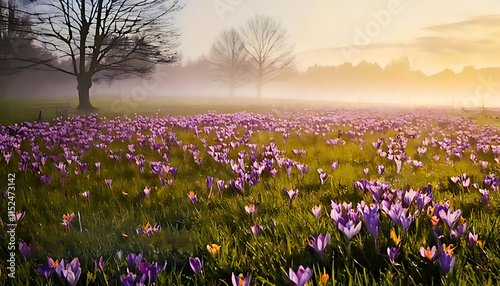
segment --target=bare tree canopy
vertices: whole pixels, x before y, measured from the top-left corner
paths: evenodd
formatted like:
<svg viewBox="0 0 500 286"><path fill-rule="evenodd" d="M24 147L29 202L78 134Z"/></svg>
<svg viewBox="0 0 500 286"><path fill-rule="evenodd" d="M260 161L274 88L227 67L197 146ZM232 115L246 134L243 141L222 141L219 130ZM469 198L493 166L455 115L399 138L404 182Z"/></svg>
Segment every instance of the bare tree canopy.
<svg viewBox="0 0 500 286"><path fill-rule="evenodd" d="M267 16L258 15L248 21L246 25L242 28L242 33L245 44L245 48L250 57L251 69L257 81L257 97L261 98L261 90L262 86L265 82L278 76L281 71L293 67L294 63L293 47L287 43L287 31L283 28L279 22Z"/></svg>
<svg viewBox="0 0 500 286"><path fill-rule="evenodd" d="M178 0L47 0L42 6L35 29L36 40L54 55L57 60L44 60L37 63L50 70L55 70L75 76L78 83L79 109L92 109L89 98L89 91L93 82L103 78L109 80L146 76L152 72L156 64L167 63L178 60L178 56L174 51L177 46L176 40L178 35L172 25L172 14L181 9Z"/></svg>
<svg viewBox="0 0 500 286"><path fill-rule="evenodd" d="M230 91L230 96L234 97L234 89L244 81L247 75L247 57L248 55L245 49L244 43L240 35L236 29L233 28L228 30L223 31L219 37L212 46L208 60L213 64L216 78L228 84Z"/></svg>

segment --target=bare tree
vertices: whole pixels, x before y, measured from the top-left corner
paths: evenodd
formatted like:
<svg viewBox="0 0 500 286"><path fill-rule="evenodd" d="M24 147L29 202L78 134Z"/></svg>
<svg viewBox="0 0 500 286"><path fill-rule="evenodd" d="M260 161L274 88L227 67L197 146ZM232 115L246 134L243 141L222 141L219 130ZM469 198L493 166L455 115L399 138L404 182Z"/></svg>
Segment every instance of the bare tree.
<svg viewBox="0 0 500 286"><path fill-rule="evenodd" d="M275 78L279 75L282 70L292 68L294 64L293 47L287 44L287 31L283 28L279 22L267 16L258 15L248 21L246 25L242 28L242 33L245 44L245 48L249 56L253 72L257 82L257 97L261 99L261 92L262 86L265 82Z"/></svg>
<svg viewBox="0 0 500 286"><path fill-rule="evenodd" d="M230 91L230 96L234 98L234 89L245 81L247 74L247 65L248 67L247 59L248 55L245 49L244 43L240 35L236 29L233 28L223 31L219 37L212 46L208 60L213 64L216 78L228 84Z"/></svg>
<svg viewBox="0 0 500 286"><path fill-rule="evenodd" d="M122 79L132 77L144 77L152 72L156 64L173 62L179 59L173 51L177 46L177 33L172 27L172 14L181 9L177 0L47 0L40 12L39 21L36 28L37 40L46 48L55 55L58 61L41 61L37 62L50 70L56 70L76 77L79 100L79 109L93 109L88 95L93 82L100 79ZM62 62L69 62L71 65L61 65Z"/></svg>

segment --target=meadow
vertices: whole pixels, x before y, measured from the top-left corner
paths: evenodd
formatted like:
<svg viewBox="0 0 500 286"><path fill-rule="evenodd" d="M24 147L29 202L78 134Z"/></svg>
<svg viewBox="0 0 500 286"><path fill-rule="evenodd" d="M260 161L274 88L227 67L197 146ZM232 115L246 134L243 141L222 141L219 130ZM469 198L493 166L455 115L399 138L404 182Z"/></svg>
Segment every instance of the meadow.
<svg viewBox="0 0 500 286"><path fill-rule="evenodd" d="M5 120L0 127L0 172L2 195L0 285L361 285L498 285L500 278L500 196L498 190L500 171L500 134L497 120L489 115L463 115L441 109L375 108L344 106L312 106L252 105L246 100L234 105L204 105L202 99L188 104L182 102L164 108L155 104L123 117L101 108L98 114L77 114L39 122L17 115ZM15 222L15 280L8 277L8 231ZM17 102L6 102L2 108L17 107L23 106ZM6 213L10 202L15 202L16 213Z"/></svg>

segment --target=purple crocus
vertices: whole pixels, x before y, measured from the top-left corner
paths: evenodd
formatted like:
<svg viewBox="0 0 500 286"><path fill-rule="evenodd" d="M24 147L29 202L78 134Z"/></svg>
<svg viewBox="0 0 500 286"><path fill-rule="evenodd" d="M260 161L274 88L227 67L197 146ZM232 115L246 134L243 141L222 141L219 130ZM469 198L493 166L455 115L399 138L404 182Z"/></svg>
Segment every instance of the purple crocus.
<svg viewBox="0 0 500 286"><path fill-rule="evenodd" d="M43 175L39 177L41 178L40 179L44 184L49 185L51 180L51 176L49 175Z"/></svg>
<svg viewBox="0 0 500 286"><path fill-rule="evenodd" d="M209 191L210 194L212 191L213 186L214 178L210 176L207 176L206 183L207 187Z"/></svg>
<svg viewBox="0 0 500 286"><path fill-rule="evenodd" d="M256 210L256 206L252 204L245 206L245 210L247 214L253 215L254 214Z"/></svg>
<svg viewBox="0 0 500 286"><path fill-rule="evenodd" d="M141 254L135 255L134 253L130 253L127 257L126 261L129 269L133 269L140 264L141 260Z"/></svg>
<svg viewBox="0 0 500 286"><path fill-rule="evenodd" d="M222 195L222 191L228 188L227 183L223 180L218 180L217 183L217 187L220 195L221 193Z"/></svg>
<svg viewBox="0 0 500 286"><path fill-rule="evenodd" d="M24 257L25 261L28 261L31 255L30 248L31 247L22 241L20 241L19 244L19 250L23 257Z"/></svg>
<svg viewBox="0 0 500 286"><path fill-rule="evenodd" d="M122 282L123 286L132 286L136 285L136 283L137 275L136 275L133 273L125 273L120 277Z"/></svg>
<svg viewBox="0 0 500 286"><path fill-rule="evenodd" d="M315 218L318 219L321 213L321 205L317 205L319 206L315 206L312 208L312 212Z"/></svg>
<svg viewBox="0 0 500 286"><path fill-rule="evenodd" d="M339 165L338 161L334 161L336 162L331 162L331 166L334 172L335 171L338 169Z"/></svg>
<svg viewBox="0 0 500 286"><path fill-rule="evenodd" d="M420 253L422 257L427 258L432 261L433 260L435 259L436 255L436 246L433 246L431 249L428 245L427 248L425 248L422 246L419 250Z"/></svg>
<svg viewBox="0 0 500 286"><path fill-rule="evenodd" d="M113 179L105 179L105 182L108 187L111 188L112 180Z"/></svg>
<svg viewBox="0 0 500 286"><path fill-rule="evenodd" d="M459 225L455 231L455 229L451 230L450 234L451 238L452 238L456 240L465 233L467 227L467 223L464 223Z"/></svg>
<svg viewBox="0 0 500 286"><path fill-rule="evenodd" d="M63 217L63 223L62 223L64 227L69 228L74 218L74 212L70 214L64 214Z"/></svg>
<svg viewBox="0 0 500 286"><path fill-rule="evenodd" d="M325 182L327 178L328 180L329 174L322 169L320 168L321 169L317 169L317 171L319 175L321 185L323 185Z"/></svg>
<svg viewBox="0 0 500 286"><path fill-rule="evenodd" d="M383 174L385 170L385 166L383 165L378 165L377 167L377 171L379 175L382 175Z"/></svg>
<svg viewBox="0 0 500 286"><path fill-rule="evenodd" d="M470 248L474 248L478 241L478 234L475 233L475 229L473 226L473 231L468 233L468 240Z"/></svg>
<svg viewBox="0 0 500 286"><path fill-rule="evenodd" d="M489 190L487 189L479 189L479 191L482 195L482 202L486 205L488 204L489 198Z"/></svg>
<svg viewBox="0 0 500 286"><path fill-rule="evenodd" d="M197 197L195 192L193 191L189 191L189 193L187 194L192 203L195 203L197 201Z"/></svg>
<svg viewBox="0 0 500 286"><path fill-rule="evenodd" d="M363 217L367 228L370 233L374 238L377 242L378 232L378 230L381 224L380 221L378 210L379 209L377 205L373 205L372 207L366 206L364 207L363 212Z"/></svg>
<svg viewBox="0 0 500 286"><path fill-rule="evenodd" d="M312 236L309 242L309 246L310 246L322 257L324 256L324 252L325 248L330 242L330 233L329 235L328 231L326 235L321 234L317 237L316 238Z"/></svg>
<svg viewBox="0 0 500 286"><path fill-rule="evenodd" d="M201 260L197 257L195 258L191 258L190 256L189 261L189 263L191 267L195 274L197 274L201 272L201 269L203 265L203 261L199 261Z"/></svg>
<svg viewBox="0 0 500 286"><path fill-rule="evenodd" d="M104 261L102 255L100 258L95 260L94 262L95 264L95 268L97 269L101 269L99 270L104 271L105 266L107 265L108 261Z"/></svg>
<svg viewBox="0 0 500 286"><path fill-rule="evenodd" d="M250 273L248 276L244 277L243 273L238 276L236 276L233 272L231 276L232 284L234 286L249 286L250 284L251 279L252 275Z"/></svg>
<svg viewBox="0 0 500 286"><path fill-rule="evenodd" d="M421 212L424 206L431 202L433 198L433 194L431 192L425 193L423 192L419 194L418 193L416 201L418 209Z"/></svg>
<svg viewBox="0 0 500 286"><path fill-rule="evenodd" d="M45 276L46 280L47 279L51 276L51 274L55 272L55 269L58 264L58 260L55 262L49 257L46 264L41 265L37 267L37 271L39 275Z"/></svg>
<svg viewBox="0 0 500 286"><path fill-rule="evenodd" d="M351 239L360 232L362 225L360 221L356 226L354 222L355 221L349 220L345 223L345 225L341 223L338 223L338 227L346 236L348 241L350 242Z"/></svg>
<svg viewBox="0 0 500 286"><path fill-rule="evenodd" d="M89 195L90 193L88 189L87 191L86 191L82 193L81 194L83 198L88 199L89 199Z"/></svg>
<svg viewBox="0 0 500 286"><path fill-rule="evenodd" d="M457 257L453 256L452 251L447 251L441 250L441 248L439 248L440 250L439 257L438 261L441 267L445 272L447 274L449 274L453 269L455 262L456 258ZM445 245L443 245L443 248L445 248Z"/></svg>
<svg viewBox="0 0 500 286"><path fill-rule="evenodd" d="M145 188L143 191L145 196L147 197L145 198L149 198L151 191L151 189L150 188Z"/></svg>
<svg viewBox="0 0 500 286"><path fill-rule="evenodd" d="M310 279L312 275L312 270L309 268L303 269L305 268L301 265L298 270L296 274L291 267L289 270L289 279L297 286L304 286Z"/></svg>
<svg viewBox="0 0 500 286"><path fill-rule="evenodd" d="M387 251L389 258L392 264L393 262L394 264L394 260L397 255L399 251L399 247L391 247L393 248L388 247Z"/></svg>
<svg viewBox="0 0 500 286"><path fill-rule="evenodd" d="M289 190L286 188L283 189L287 192L287 193L289 196L289 205L291 206L292 203L294 198L296 197L299 191L297 190L292 190L294 189Z"/></svg>
<svg viewBox="0 0 500 286"><path fill-rule="evenodd" d="M461 214L461 210L458 210L454 212L452 212L452 210L448 208L446 212L444 209L439 210L438 214L439 218L445 222L448 226L450 230L451 230L458 219L460 218Z"/></svg>
<svg viewBox="0 0 500 286"><path fill-rule="evenodd" d="M98 173L99 175L100 173L101 163L100 162L96 162L95 165L96 169L97 167Z"/></svg>
<svg viewBox="0 0 500 286"><path fill-rule="evenodd" d="M78 258L74 258L69 264L65 263L65 262L63 258L60 263L57 266L55 270L57 274L63 281L67 282L72 286L74 286L78 280L81 274L81 269L80 264Z"/></svg>
<svg viewBox="0 0 500 286"><path fill-rule="evenodd" d="M251 230L254 236L256 236L264 229L263 227L258 225L255 225L251 227Z"/></svg>
<svg viewBox="0 0 500 286"><path fill-rule="evenodd" d="M365 176L367 176L369 172L369 168L365 168L364 170L363 168L363 172Z"/></svg>
<svg viewBox="0 0 500 286"><path fill-rule="evenodd" d="M308 172L310 168L309 165L299 164L297 164L296 167L301 175L303 175L307 172Z"/></svg>

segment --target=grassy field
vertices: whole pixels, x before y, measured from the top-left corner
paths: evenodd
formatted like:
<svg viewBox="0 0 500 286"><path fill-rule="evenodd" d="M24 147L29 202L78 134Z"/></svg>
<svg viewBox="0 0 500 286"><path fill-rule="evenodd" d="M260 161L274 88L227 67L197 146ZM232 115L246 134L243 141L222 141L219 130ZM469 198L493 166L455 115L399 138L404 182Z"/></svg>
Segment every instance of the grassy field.
<svg viewBox="0 0 500 286"><path fill-rule="evenodd" d="M114 99L93 101L104 118L94 117L60 119L57 123L32 125L22 132L1 127L3 154L14 152L7 165L6 158L0 159L0 188L7 189L9 174L15 174L15 209L26 213L15 229L16 249L21 240L30 246L30 256L27 260L16 250L16 279L9 279L6 259L11 255L5 246L0 251L0 285L62 285L66 283L55 272L46 279L37 269L49 258L68 261L79 258L81 270L77 285L121 285L127 272L162 285L232 285L231 274L252 275L250 285L295 285L290 278L290 269L297 273L299 266L310 269L311 277L307 285L396 285L423 284L498 285L500 278L500 194L484 181L486 175L500 176L499 157L491 149L500 144L496 113L453 112L386 108L355 108L349 105L304 111L305 108L317 108L318 104L299 102L268 101L256 104L251 100L197 99L146 100L128 110L130 119L108 120L120 113L112 107ZM3 101L0 107L2 124L37 119L37 111L45 105L46 110L67 103L62 101L46 102ZM340 216L362 226L350 241L331 213L338 203L352 202L353 212L341 206ZM129 253L141 254L143 264L157 262L166 268L155 279L126 260ZM390 182L380 199L369 190L354 189L355 181ZM377 205L379 221L377 240L370 231L363 203ZM393 220L382 201L394 212L398 202L403 204L405 218L413 215L408 228ZM403 198L412 194L411 189L418 191L417 197L428 195L428 183L432 186L433 199L419 212L416 198L407 203ZM322 255L309 245L318 234L332 236ZM9 244L7 213L2 211L0 244ZM462 211L450 228L448 216L442 216L436 209L443 208ZM437 246L437 255L431 259L420 255L420 247ZM386 154L403 155L413 160L402 159L401 171ZM198 257L204 263L196 274L188 260ZM474 229L479 241L470 244L468 236ZM229 183L243 177L243 190ZM444 259L452 257L454 262L452 269L446 269ZM0 204L6 211L12 196L8 195ZM48 121L56 115L46 111L41 118ZM322 184L318 169L330 175ZM320 216L316 219L311 210L321 205ZM164 168L156 172L151 162L159 162ZM102 268L94 262L101 256L106 263ZM207 177L214 178L212 192L207 185ZM292 200L285 190L299 190ZM218 179L229 185L219 192ZM396 257L389 257L388 248L398 250ZM489 189L487 201L478 189ZM298 168L304 164L310 167L303 175ZM471 183L464 186L466 178L454 179L464 173ZM477 150L482 144L491 146L485 152ZM460 228L465 230L457 237L451 234ZM153 116L135 118L134 113ZM206 114L210 110L227 115ZM454 249L443 252L443 244ZM378 166L385 166L385 171L378 173ZM376 149L371 143L384 142ZM27 166L25 171L19 170L19 164ZM73 212L75 218L62 217ZM235 113L244 110L255 114Z"/></svg>

